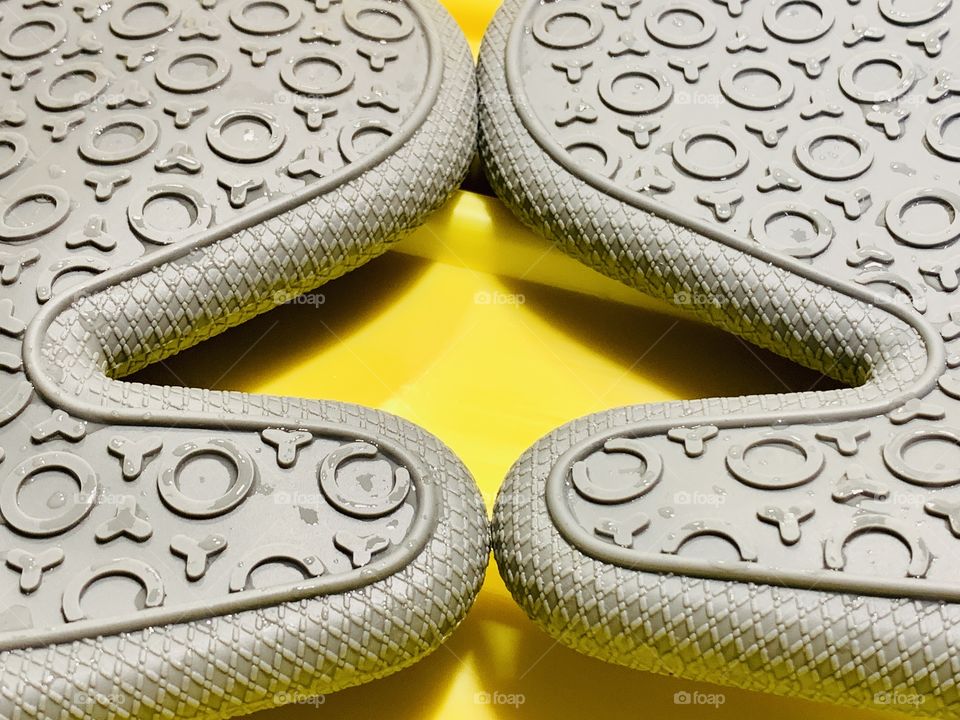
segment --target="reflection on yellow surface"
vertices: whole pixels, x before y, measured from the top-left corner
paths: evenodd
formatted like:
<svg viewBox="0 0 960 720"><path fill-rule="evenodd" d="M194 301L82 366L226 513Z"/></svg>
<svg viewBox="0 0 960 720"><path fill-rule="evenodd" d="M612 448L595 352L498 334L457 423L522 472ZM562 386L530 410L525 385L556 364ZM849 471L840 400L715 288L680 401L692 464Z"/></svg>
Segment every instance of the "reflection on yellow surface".
<svg viewBox="0 0 960 720"><path fill-rule="evenodd" d="M474 473L489 507L510 464L537 438L569 419L618 405L710 396L802 390L826 386L817 376L712 329L680 319L672 310L619 286L566 258L520 226L496 200L460 192L442 212L390 254L316 291L311 301L278 309L138 375L141 380L363 403L405 416L445 440ZM787 700L632 671L590 659L558 645L534 626L511 600L492 564L482 593L464 624L442 648L414 667L380 681L306 704L259 713L256 720L371 717L388 719L473 718L739 718L748 717L868 719L882 715ZM491 0L446 0L475 47L497 3ZM675 704L676 692L722 693L723 704L716 707Z"/></svg>

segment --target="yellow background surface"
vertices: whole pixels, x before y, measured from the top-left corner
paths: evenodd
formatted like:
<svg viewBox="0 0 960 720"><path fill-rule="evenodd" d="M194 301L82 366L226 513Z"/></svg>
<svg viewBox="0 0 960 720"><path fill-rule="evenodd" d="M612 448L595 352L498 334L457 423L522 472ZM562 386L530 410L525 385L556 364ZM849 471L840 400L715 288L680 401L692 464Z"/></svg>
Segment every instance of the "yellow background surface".
<svg viewBox="0 0 960 720"><path fill-rule="evenodd" d="M139 374L138 379L163 383L355 402L397 413L423 426L449 444L475 475L489 509L509 465L536 439L571 418L621 405L711 396L806 390L829 382L718 331L682 319L669 308L618 285L568 259L519 224L496 199L463 190L435 218L387 255L317 291L315 304L285 306ZM877 719L890 714L849 711L632 671L585 657L557 644L537 628L512 601L492 562L482 592L465 622L443 647L414 667L380 681L326 697L321 704L293 706L256 714L256 720L298 720L321 717L402 719L461 718L471 720L502 718L742 718L746 717ZM476 49L499 0L444 0ZM673 693L685 690L724 694L720 708L676 706ZM501 699L523 700L522 704L493 704L494 693Z"/></svg>

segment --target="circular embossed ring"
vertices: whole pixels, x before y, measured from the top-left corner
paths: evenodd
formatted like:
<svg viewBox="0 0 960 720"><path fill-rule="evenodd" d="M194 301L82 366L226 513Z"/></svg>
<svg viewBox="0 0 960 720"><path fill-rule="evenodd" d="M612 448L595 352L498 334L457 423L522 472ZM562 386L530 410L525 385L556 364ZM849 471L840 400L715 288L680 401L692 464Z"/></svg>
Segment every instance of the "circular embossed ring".
<svg viewBox="0 0 960 720"><path fill-rule="evenodd" d="M35 98L36 103L44 109L56 112L69 110L81 107L89 103L103 92L109 83L113 76L104 66L99 63L90 61L81 61L59 68L50 80L37 91ZM55 88L63 82L73 80L77 78L84 78L90 83L84 91L74 91L61 95L55 94Z"/></svg>
<svg viewBox="0 0 960 720"><path fill-rule="evenodd" d="M26 138L18 133L8 132L0 132L0 147L6 147L10 150L6 154L6 158L0 162L0 179L14 171L26 157L28 145Z"/></svg>
<svg viewBox="0 0 960 720"><path fill-rule="evenodd" d="M179 93L193 93L202 92L215 87L225 80L230 73L231 65L226 55L213 47L202 47L198 47L178 52L159 62L155 72L156 82L166 90ZM189 63L208 66L202 77L192 73L178 73L178 68Z"/></svg>
<svg viewBox="0 0 960 720"><path fill-rule="evenodd" d="M769 33L780 40L796 43L804 43L813 41L825 35L832 27L835 21L834 13L826 7L826 3L815 0L774 0L766 5L763 16L763 25ZM786 10L792 6L797 7L804 6L816 13L820 17L816 22L805 27L796 27L784 21L784 16L791 14Z"/></svg>
<svg viewBox="0 0 960 720"><path fill-rule="evenodd" d="M931 3L923 2L898 2L894 0L878 0L878 7L881 14L892 23L903 25L916 25L926 23L940 16L951 6L953 0L935 0ZM920 5L920 8L912 8L911 5Z"/></svg>
<svg viewBox="0 0 960 720"><path fill-rule="evenodd" d="M66 218L70 211L70 196L63 188L52 185L43 185L24 189L0 206L0 241L15 242L30 240L45 234L59 226ZM10 222L10 216L18 208L32 202L41 203L50 208L44 218L25 225Z"/></svg>
<svg viewBox="0 0 960 720"><path fill-rule="evenodd" d="M143 39L162 34L175 25L181 14L180 8L169 0L126 0L126 2L114 4L111 9L110 28L113 33L119 37L129 39ZM137 11L142 8L158 8L162 9L162 15L158 18L137 21L130 19L145 16Z"/></svg>
<svg viewBox="0 0 960 720"><path fill-rule="evenodd" d="M343 127L338 136L338 149L346 162L353 163L365 155L356 148L356 139L367 133L377 133L389 137L399 132L398 127L388 121L378 118L367 118Z"/></svg>
<svg viewBox="0 0 960 720"><path fill-rule="evenodd" d="M165 504L178 514L190 518L210 518L219 516L231 511L245 500L255 484L257 477L256 466L247 453L243 452L231 441L220 438L198 443L186 443L174 450L174 454L179 456L175 464L165 469L159 474L157 483L160 495ZM188 463L205 455L225 460L234 467L235 475L231 484L221 495L210 499L200 499L189 497L179 487L180 475Z"/></svg>
<svg viewBox="0 0 960 720"><path fill-rule="evenodd" d="M280 123L274 115L258 109L231 110L223 114L212 123L207 132L207 140L212 149L223 158L239 162L256 162L273 156L283 145L286 135ZM255 123L268 129L269 135L263 142L240 145L228 141L223 134L225 128L244 121Z"/></svg>
<svg viewBox="0 0 960 720"><path fill-rule="evenodd" d="M867 141L860 135L844 127L836 126L832 127L818 127L809 131L799 138L795 151L796 160L801 167L813 176L828 180L846 180L860 176L871 167L874 157ZM858 155L856 159L849 162L829 163L813 155L816 148L828 140L838 140L856 148Z"/></svg>
<svg viewBox="0 0 960 720"><path fill-rule="evenodd" d="M281 81L290 89L299 93L312 96L327 97L337 95L346 91L354 84L354 74L347 63L330 54L317 52L310 52L295 57L282 67L280 74ZM337 78L323 83L314 82L298 77L297 71L305 66L319 63L334 68L338 74Z"/></svg>
<svg viewBox="0 0 960 720"><path fill-rule="evenodd" d="M233 5L229 15L231 24L239 30L245 33L255 35L276 35L287 31L294 27L300 21L302 14L300 7L289 0L243 0ZM267 7L279 11L270 19L264 19L262 15L256 21L247 16L249 10L255 6L259 8Z"/></svg>
<svg viewBox="0 0 960 720"><path fill-rule="evenodd" d="M960 160L960 145L947 143L944 137L944 131L948 124L960 117L960 103L955 103L945 108L932 118L926 130L926 141L932 150L943 157L952 160Z"/></svg>
<svg viewBox="0 0 960 720"><path fill-rule="evenodd" d="M13 25L0 38L0 53L14 60L21 60L40 56L50 51L63 41L67 34L67 23L62 16L49 13L35 13L26 17L22 22ZM15 36L22 36L30 41L26 44L14 43ZM33 29L42 27L47 28L48 32L41 34Z"/></svg>
<svg viewBox="0 0 960 720"><path fill-rule="evenodd" d="M159 137L159 129L155 121L145 116L131 113L109 115L106 121L94 128L78 149L80 155L90 162L102 164L120 164L139 158L151 150ZM139 136L132 145L123 145L112 150L109 143L105 143L103 139L115 134L124 133L132 127Z"/></svg>
<svg viewBox="0 0 960 720"><path fill-rule="evenodd" d="M540 16L533 25L533 36L540 44L550 48L561 49L571 49L583 47L592 43L600 36L603 30L603 24L600 20L591 10L584 8L573 8L566 6L552 8ZM560 32L555 29L555 24L563 18L573 20L583 26L578 33L570 30Z"/></svg>
<svg viewBox="0 0 960 720"><path fill-rule="evenodd" d="M733 64L724 71L720 78L719 83L722 93L733 103L741 107L752 110L767 110L780 107L791 99L794 93L794 84L787 76L782 73L782 69L773 64L759 61L753 61L748 64ZM738 80L749 75L765 75L776 81L778 87L775 91L763 94L748 91L738 85Z"/></svg>
<svg viewBox="0 0 960 720"><path fill-rule="evenodd" d="M890 102L904 96L915 84L917 76L914 66L903 56L897 53L886 51L870 51L856 56L845 63L839 70L839 84L844 93L853 100L863 103L877 103ZM870 89L858 83L858 77L866 67L884 65L892 66L897 70L898 80L892 85L879 89Z"/></svg>
<svg viewBox="0 0 960 720"><path fill-rule="evenodd" d="M155 244L166 245L176 242L198 230L208 227L212 217L212 208L201 193L194 189L181 184L168 183L149 187L138 193L130 202L127 212L129 224L136 234L142 239ZM159 227L148 222L146 218L146 209L148 205L162 199L174 200L187 209L190 221L186 228Z"/></svg>
<svg viewBox="0 0 960 720"><path fill-rule="evenodd" d="M650 36L663 45L679 48L692 48L705 44L715 35L717 28L715 23L698 3L675 1L663 5L646 14L645 25ZM692 25L692 31L688 30L687 25Z"/></svg>
<svg viewBox="0 0 960 720"><path fill-rule="evenodd" d="M674 160L681 169L694 176L712 180L728 178L736 175L746 167L749 159L749 154L737 137L726 125L705 125L686 129L672 145L672 153ZM689 151L692 146L708 139L718 140L733 149L734 155L728 162L710 165L696 161L690 156Z"/></svg>
<svg viewBox="0 0 960 720"><path fill-rule="evenodd" d="M960 237L960 195L948 190L936 188L919 188L905 191L890 201L884 214L884 219L889 232L905 244L920 248L933 248L945 245ZM920 203L935 203L947 208L951 221L945 228L929 232L924 232L905 223L905 214L910 208Z"/></svg>
<svg viewBox="0 0 960 720"><path fill-rule="evenodd" d="M673 87L667 76L661 71L647 67L632 66L627 68L613 67L604 73L599 82L598 90L601 100L613 110L630 115L651 113L664 107L669 103L673 95ZM624 84L629 78L648 78L658 88L653 94L638 92L627 94L618 89L617 85Z"/></svg>
<svg viewBox="0 0 960 720"><path fill-rule="evenodd" d="M601 158L600 164L594 161L593 165L601 175L607 178L613 178L622 166L622 160L613 147L602 138L596 135L582 134L568 139L565 143L564 148L567 153L573 154L579 151L586 151Z"/></svg>
<svg viewBox="0 0 960 720"><path fill-rule="evenodd" d="M59 534L75 526L89 514L95 504L98 490L97 474L87 461L74 454L60 451L53 451L30 457L15 468L0 487L0 513L9 526L22 534L40 537L47 537ZM36 517L26 512L21 505L21 487L45 472L63 472L78 484L77 492L63 495L62 509L53 516Z"/></svg>
<svg viewBox="0 0 960 720"><path fill-rule="evenodd" d="M367 491L367 498L361 499L352 494L345 493L338 481L338 469L346 462L359 458L374 458L379 451L374 445L364 442L354 442L342 446L328 454L320 464L319 473L319 483L324 495L332 505L342 512L361 518L373 518L382 517L393 512L402 505L410 491L412 485L409 471L403 467L398 467L393 473L393 482L387 494L376 495Z"/></svg>
<svg viewBox="0 0 960 720"><path fill-rule="evenodd" d="M631 455L643 462L643 470L629 473L628 483L614 486L597 483L591 478L586 459L573 463L571 470L572 485L581 496L593 502L604 504L622 504L646 494L656 486L662 478L664 466L661 455L651 446L636 438L611 438L605 442L599 454L606 455L618 453Z"/></svg>
<svg viewBox="0 0 960 720"><path fill-rule="evenodd" d="M898 435L885 445L883 449L884 462L892 472L906 482L926 487L945 487L960 483L960 467L947 463L932 469L925 469L914 466L905 457L906 451L913 446L926 442L946 442L955 446L960 446L960 430L947 427L931 427L908 430Z"/></svg>
<svg viewBox="0 0 960 720"><path fill-rule="evenodd" d="M795 216L806 220L815 228L816 236L812 242L781 248L781 252L796 258L810 258L819 255L829 247L836 233L829 220L815 208L803 204L790 201L777 201L766 206L751 219L751 232L755 240L766 247L774 247L766 229L772 220L786 216Z"/></svg>
<svg viewBox="0 0 960 720"><path fill-rule="evenodd" d="M804 440L797 435L785 433L768 433L752 441L745 446L735 445L728 450L726 461L729 471L740 481L749 486L765 490L778 490L796 487L811 481L821 472L825 462L824 455L816 443ZM747 454L761 446L785 446L798 451L803 455L803 461L799 466L774 470L772 475L761 473L747 462Z"/></svg>
<svg viewBox="0 0 960 720"><path fill-rule="evenodd" d="M343 19L346 25L358 35L377 41L391 42L403 40L415 30L415 23L400 3L380 4L369 2L354 2L344 8ZM369 17L378 15L390 18L393 23L369 22Z"/></svg>

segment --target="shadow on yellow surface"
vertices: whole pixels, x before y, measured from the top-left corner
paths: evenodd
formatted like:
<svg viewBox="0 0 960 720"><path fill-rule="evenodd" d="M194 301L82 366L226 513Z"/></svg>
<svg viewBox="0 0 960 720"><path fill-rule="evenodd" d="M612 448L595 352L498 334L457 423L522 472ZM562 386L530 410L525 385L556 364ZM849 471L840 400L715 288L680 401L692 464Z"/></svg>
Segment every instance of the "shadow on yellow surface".
<svg viewBox="0 0 960 720"><path fill-rule="evenodd" d="M710 327L677 317L675 310L619 286L637 305L602 299L608 280L564 256L521 226L493 200L462 193L446 209L389 254L332 283L136 376L145 381L354 402L386 409L415 421L444 439L473 471L490 506L506 470L525 448L552 428L576 417L620 405L671 400L834 387L833 382ZM576 292L546 283L580 288Z"/></svg>
<svg viewBox="0 0 960 720"><path fill-rule="evenodd" d="M450 444L476 476L489 508L508 466L538 437L574 417L623 404L831 387L833 383L720 332L677 317L676 309L640 296L566 258L520 226L497 201L461 192L444 210L390 254L308 296L308 300L282 307L136 376L144 381L348 401L379 407L418 422ZM888 716L787 700L632 671L582 656L556 643L536 627L512 601L492 565L478 601L460 629L435 654L397 675L305 704L259 713L256 720L382 717L391 720L537 718L732 718L776 716L781 720L833 719L866 720ZM498 2L494 0L444 0L464 29L474 50ZM722 693L720 707L675 704L676 692Z"/></svg>

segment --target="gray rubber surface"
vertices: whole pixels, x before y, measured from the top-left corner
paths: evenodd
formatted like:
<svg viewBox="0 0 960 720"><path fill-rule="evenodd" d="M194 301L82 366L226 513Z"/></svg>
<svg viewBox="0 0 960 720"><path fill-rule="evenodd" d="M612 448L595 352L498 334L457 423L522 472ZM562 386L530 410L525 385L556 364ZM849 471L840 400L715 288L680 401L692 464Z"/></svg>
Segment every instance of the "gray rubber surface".
<svg viewBox="0 0 960 720"><path fill-rule="evenodd" d="M843 390L626 407L573 421L534 444L512 468L496 502L493 545L502 575L517 601L548 633L582 652L625 665L758 690L869 707L889 706L937 717L958 715L960 564L960 318L958 312L960 205L954 118L960 116L953 38L960 11L950 0L834 2L807 0L664 2L560 0L552 3L507 0L488 31L481 57L481 151L494 188L524 221L596 270L683 307L692 314L853 386Z"/></svg>
<svg viewBox="0 0 960 720"><path fill-rule="evenodd" d="M118 379L286 301L379 255L442 204L464 175L475 148L476 89L470 52L453 20L434 1L122 0L110 4L51 0L0 3L0 527L4 582L0 595L0 718L225 718L371 680L410 664L438 646L467 612L482 582L489 547L486 514L478 491L464 466L438 439L398 417L348 404L136 384Z"/></svg>

